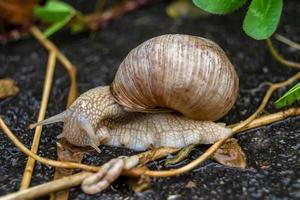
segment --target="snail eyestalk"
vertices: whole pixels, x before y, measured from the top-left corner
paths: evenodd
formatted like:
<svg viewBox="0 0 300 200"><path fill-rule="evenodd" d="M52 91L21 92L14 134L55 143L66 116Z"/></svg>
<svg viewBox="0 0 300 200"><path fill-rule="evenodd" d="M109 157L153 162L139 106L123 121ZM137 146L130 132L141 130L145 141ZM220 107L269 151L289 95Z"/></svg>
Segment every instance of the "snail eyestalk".
<svg viewBox="0 0 300 200"><path fill-rule="evenodd" d="M67 114L65 110L64 112L63 112L51 117L39 122L33 123L35 124L31 124L30 123L29 128L32 129L36 127L41 125L45 125L54 123L59 122L64 122L64 121L67 116Z"/></svg>
<svg viewBox="0 0 300 200"><path fill-rule="evenodd" d="M101 153L101 151L98 147L99 143L99 139L97 137L93 128L91 124L88 120L86 120L80 119L82 120L78 120L78 123L80 127L84 129L87 133L90 141L90 144L89 145L95 149L98 153Z"/></svg>

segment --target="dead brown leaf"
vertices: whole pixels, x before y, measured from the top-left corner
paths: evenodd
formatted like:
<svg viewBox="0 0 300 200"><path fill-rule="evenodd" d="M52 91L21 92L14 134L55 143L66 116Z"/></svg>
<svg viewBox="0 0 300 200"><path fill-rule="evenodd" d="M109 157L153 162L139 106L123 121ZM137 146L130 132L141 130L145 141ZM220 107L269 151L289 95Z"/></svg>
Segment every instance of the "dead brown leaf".
<svg viewBox="0 0 300 200"><path fill-rule="evenodd" d="M71 145L64 139L60 139L58 143L57 144L57 152L58 160L62 161L66 161L73 162L81 163L85 153L85 151L83 151L79 148ZM61 175L65 176L70 175L72 174L73 170L58 169L61 174Z"/></svg>
<svg viewBox="0 0 300 200"><path fill-rule="evenodd" d="M196 183L195 182L190 180L190 182L189 180L185 187L188 188L192 188L196 187Z"/></svg>
<svg viewBox="0 0 300 200"><path fill-rule="evenodd" d="M151 184L151 180L149 176L141 175L143 176L137 177L129 177L128 183L131 189L135 192L141 192L149 188ZM141 168L147 169L149 169L145 166L144 166Z"/></svg>
<svg viewBox="0 0 300 200"><path fill-rule="evenodd" d="M7 97L16 95L19 91L19 89L16 85L14 80L7 78L5 79L0 79L0 99L5 98Z"/></svg>
<svg viewBox="0 0 300 200"><path fill-rule="evenodd" d="M246 167L246 158L245 154L238 143L238 142L236 139L232 138L228 140L227 141L227 142L220 147L212 156L213 159L222 164L228 166L233 167L237 167L243 169Z"/></svg>
<svg viewBox="0 0 300 200"><path fill-rule="evenodd" d="M141 192L149 188L150 186L151 180L149 176L142 176L139 178L132 178L129 180L129 184L133 191L136 192Z"/></svg>
<svg viewBox="0 0 300 200"><path fill-rule="evenodd" d="M39 2L39 0L0 0L0 21L1 19L11 24L20 25L25 23L29 21L32 15L32 12L33 6Z"/></svg>

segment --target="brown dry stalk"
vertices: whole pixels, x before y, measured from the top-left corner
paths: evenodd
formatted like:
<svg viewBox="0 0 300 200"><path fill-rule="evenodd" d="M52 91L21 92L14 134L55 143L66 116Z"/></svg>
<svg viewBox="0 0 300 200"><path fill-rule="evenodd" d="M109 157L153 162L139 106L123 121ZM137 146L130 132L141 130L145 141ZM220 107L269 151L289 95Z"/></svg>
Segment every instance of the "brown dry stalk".
<svg viewBox="0 0 300 200"><path fill-rule="evenodd" d="M30 199L39 197L49 193L59 191L71 187L79 185L85 178L92 174L91 172L98 172L102 168L99 166L93 166L70 162L65 162L53 160L41 157L33 153L22 144L10 130L0 116L0 126L5 134L9 137L12 142L25 154L30 157L46 165L62 168L70 169L74 169L76 168L86 170L90 172L82 172L66 177L43 184L26 189L0 197L0 200L5 200L12 199L10 200L19 199ZM138 154L139 162L145 164L154 160L157 160L177 151L179 149L165 147L152 150ZM121 175L128 175L135 176L130 171L124 171Z"/></svg>
<svg viewBox="0 0 300 200"><path fill-rule="evenodd" d="M41 105L38 118L38 122L44 119L47 106L49 98L52 82L55 69L56 53L57 52L52 51L51 53L50 51L47 67L42 98ZM31 179L34 166L35 160L31 158L28 158L28 161L26 167L24 171L23 177L20 188L21 190L29 187ZM41 135L42 130L42 126L36 128L32 145L31 150L34 154L37 152Z"/></svg>
<svg viewBox="0 0 300 200"><path fill-rule="evenodd" d="M82 164L70 162L63 162L49 159L41 157L37 155L24 146L18 139L10 130L6 125L0 116L0 126L4 132L9 138L21 151L32 159L36 160L46 165L53 166L51 167L56 167L70 169L77 169L77 168L85 170L90 171L96 172L99 168L95 166L84 165Z"/></svg>
<svg viewBox="0 0 300 200"><path fill-rule="evenodd" d="M60 191L61 190L76 186L81 184L82 181L87 177L93 173L89 172L80 172L80 173L52 181L36 186L23 190L6 195L2 197L0 197L0 200L6 200L27 199L35 199L42 196L52 192Z"/></svg>
<svg viewBox="0 0 300 200"><path fill-rule="evenodd" d="M285 119L289 117L296 116L300 115L300 108L291 108L286 110L271 114L262 116L254 120L250 123L244 127L239 130L239 132L240 132L259 127L279 121ZM230 125L229 126L230 128L235 127L238 123Z"/></svg>
<svg viewBox="0 0 300 200"><path fill-rule="evenodd" d="M50 53L48 62L47 71L45 78L46 79L44 85L43 95L40 112L39 116L38 121L43 120L45 116L45 113L49 97L53 76L55 65L56 56L66 69L68 71L71 81L71 85L67 104L68 106L76 99L77 95L76 71L76 69L66 57L59 51L57 49L50 41L46 39L38 28L32 27L30 30L32 34L36 37L37 40L41 43L48 49ZM34 166L34 160L31 158L29 158L25 169L20 189L28 188L30 184ZM37 126L32 146L32 151L36 153L39 144L42 127L38 128ZM49 68L49 70L52 74L47 73Z"/></svg>
<svg viewBox="0 0 300 200"><path fill-rule="evenodd" d="M120 4L115 6L103 12L97 12L90 14L84 16L84 22L87 27L88 28L93 31L94 31L102 27L111 21L119 18L123 15L139 8L150 4L158 1L160 0L127 0Z"/></svg>
<svg viewBox="0 0 300 200"><path fill-rule="evenodd" d="M277 33L273 36L277 39L277 40L295 49L300 50L300 44L297 43Z"/></svg>
<svg viewBox="0 0 300 200"><path fill-rule="evenodd" d="M60 51L51 41L44 37L44 36L40 30L36 27L34 26L30 28L30 31L35 38L50 52L53 51L57 52L57 58L61 63L67 71L69 75L71 84L70 87L69 93L68 95L67 106L68 108L75 99L76 99L78 94L76 77L77 71L76 67L68 60L64 54L60 52Z"/></svg>
<svg viewBox="0 0 300 200"><path fill-rule="evenodd" d="M65 188L67 189L51 193L49 192L47 192L51 194L50 195L49 200L68 200L69 196L69 191L68 189L70 188ZM67 177L67 176L62 175L57 167L56 169L55 167L55 171L54 175L53 180L58 180L62 178Z"/></svg>
<svg viewBox="0 0 300 200"><path fill-rule="evenodd" d="M13 193L0 198L0 200L21 199L25 197L30 199L39 197L49 193L58 191L79 185L83 180L91 174L90 172L80 172L80 173L46 183ZM38 161L46 165L57 167L65 167L69 169L77 168L94 172L98 171L100 168L96 166L90 166L82 164L76 163L57 161L44 158L34 154L21 143L8 128L0 116L0 126L4 132L17 147L24 153L28 156L32 157ZM266 125L277 121L282 120L288 117L295 116L300 114L300 108L290 108L290 109L272 114L264 116L254 120L242 129L238 131L242 131L246 130L260 126ZM169 154L177 151L177 149L169 148L161 148L156 150L152 150L142 153L138 154L140 164L145 164L154 160L162 158ZM131 176L139 176L148 172L143 168L138 168L122 172L122 175Z"/></svg>
<svg viewBox="0 0 300 200"><path fill-rule="evenodd" d="M38 28L34 26L30 28L30 31L35 38L50 52L53 51L57 52L57 57L67 71L70 78L71 85L70 86L67 102L67 107L69 107L77 97L78 92L77 91L77 86L76 75L77 71L75 67L73 65L59 50L51 41L44 37L42 33ZM68 195L68 191L67 193L66 191L60 194L59 193L59 198L56 194L51 195L50 199L52 200L60 198L61 199L67 199ZM54 179L59 178L60 178L60 173L56 170L55 172Z"/></svg>
<svg viewBox="0 0 300 200"><path fill-rule="evenodd" d="M77 97L78 93L77 90L77 86L76 75L77 71L75 67L73 65L58 49L51 41L44 37L42 33L39 29L35 27L31 27L30 31L35 38L49 51L56 51L58 60L59 60L67 71L71 81L67 102L67 108L74 102ZM51 194L50 196L50 200L63 200L68 199L68 191L61 191L60 193L56 194ZM54 179L58 179L62 177L63 177L60 172L56 168L54 176ZM56 150L59 151L59 149Z"/></svg>
<svg viewBox="0 0 300 200"><path fill-rule="evenodd" d="M284 65L286 65L286 66L300 69L300 63L295 62L284 59L284 57L279 54L274 47L272 43L271 39L267 39L266 41L270 51L273 57L279 62Z"/></svg>

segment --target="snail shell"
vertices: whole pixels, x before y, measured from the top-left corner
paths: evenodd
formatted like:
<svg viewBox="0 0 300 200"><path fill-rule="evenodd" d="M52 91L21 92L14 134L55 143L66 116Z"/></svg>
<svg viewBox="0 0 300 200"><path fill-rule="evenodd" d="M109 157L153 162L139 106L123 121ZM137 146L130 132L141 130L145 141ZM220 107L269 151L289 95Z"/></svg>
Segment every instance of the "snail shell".
<svg viewBox="0 0 300 200"><path fill-rule="evenodd" d="M238 95L239 79L233 66L222 49L215 43L209 40L199 37L187 35L175 34L169 34L156 37L146 41L131 51L121 64L117 72L114 80L111 86L112 93L118 103L126 108L130 111L143 112L150 112L164 108L172 109L181 113L189 118L201 120L210 120L214 121L225 115L232 107Z"/></svg>

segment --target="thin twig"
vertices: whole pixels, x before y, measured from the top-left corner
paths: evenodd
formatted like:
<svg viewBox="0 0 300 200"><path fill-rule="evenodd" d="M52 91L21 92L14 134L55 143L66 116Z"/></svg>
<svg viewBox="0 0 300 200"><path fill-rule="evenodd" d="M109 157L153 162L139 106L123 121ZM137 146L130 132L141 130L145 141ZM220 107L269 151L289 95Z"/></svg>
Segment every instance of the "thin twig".
<svg viewBox="0 0 300 200"><path fill-rule="evenodd" d="M74 102L77 97L78 93L77 90L77 86L76 75L77 71L75 67L73 65L59 50L51 41L44 37L44 36L40 30L36 27L31 27L30 31L35 38L46 48L50 51L56 51L58 59L62 64L67 71L70 78L71 85L70 86L67 102L67 108ZM58 194L51 194L50 197L51 200L60 199L60 200L64 199L68 199L68 191L62 191ZM55 169L54 179L58 179L62 177L62 176L58 169ZM61 149L57 149L58 152Z"/></svg>
<svg viewBox="0 0 300 200"><path fill-rule="evenodd" d="M77 97L78 93L77 88L77 84L76 77L77 71L76 69L70 61L66 58L64 54L62 54L59 50L51 41L44 37L42 33L38 28L34 26L30 28L30 31L35 38L50 52L53 51L57 52L57 56L58 60L62 63L63 66L67 71L69 75L71 84L70 87L67 102L67 107L68 107L74 102ZM64 192L59 196L67 200L68 194L68 192ZM54 179L60 177L59 175L60 173L56 170L55 172ZM53 194L52 196L51 194L51 199L53 199L58 195Z"/></svg>
<svg viewBox="0 0 300 200"><path fill-rule="evenodd" d="M70 162L65 162L53 160L41 157L33 153L22 144L10 130L0 116L0 126L3 131L9 138L23 153L32 158L46 165L60 168L73 169L81 169L89 171L89 172L83 172L60 179L56 180L43 184L16 192L5 196L0 198L0 200L17 199L29 199L36 198L43 195L53 192L59 191L74 186L78 185L88 176L92 174L90 172L97 172L102 168L99 166L92 166L78 163ZM165 147L151 150L133 156L137 156L140 164L145 164L154 160L157 160L177 151L179 149ZM121 175L133 176L137 176L129 170L125 170Z"/></svg>
<svg viewBox="0 0 300 200"><path fill-rule="evenodd" d="M60 179L43 184L21 191L16 192L0 198L0 200L17 199L17 197L24 198L22 197L35 198L53 192L59 191L71 187L78 185L87 177L92 173L86 172L81 172L81 173L73 175L66 177L69 181L65 183L65 179ZM252 121L252 122L242 129L238 131L242 131L260 126L266 125L292 116L296 116L300 114L300 108L290 108L290 109L261 117ZM0 116L0 126L3 130L5 134L9 137L20 150L28 156L32 157L38 161L44 164L56 167L63 167L69 163L59 161L51 160L37 156L28 150L14 135L8 128ZM160 149L148 151L143 153L138 154L139 158L139 163L143 165L150 161L162 158L169 154L177 151L177 149L169 148L160 148ZM146 173L145 168L139 168L121 172L122 175L133 176L140 176ZM100 167L90 166L89 165L87 169L85 165L77 163L72 163L76 168L89 170L95 173ZM57 163L54 166L53 163Z"/></svg>
<svg viewBox="0 0 300 200"><path fill-rule="evenodd" d="M72 187L79 185L80 185L83 180L92 174L91 172L80 172L80 173L52 181L36 186L20 191L12 193L2 197L0 197L0 200L7 200L26 199L35 199L49 193L58 191Z"/></svg>
<svg viewBox="0 0 300 200"><path fill-rule="evenodd" d="M269 99L274 91L278 89L286 86L294 82L299 79L300 79L300 71L293 76L288 79L288 80L278 83L271 84L270 88L269 88L264 97L260 105L256 111L248 118L247 119L236 126L232 128L232 129L234 133L243 128L256 118L263 110L266 106L268 102Z"/></svg>
<svg viewBox="0 0 300 200"><path fill-rule="evenodd" d="M277 39L277 40L295 49L300 50L300 44L297 43L277 33L273 36Z"/></svg>
<svg viewBox="0 0 300 200"><path fill-rule="evenodd" d="M270 51L274 58L279 62L284 65L286 65L286 66L300 69L300 63L295 62L287 60L278 53L275 49L272 43L271 39L267 39L266 41Z"/></svg>
<svg viewBox="0 0 300 200"><path fill-rule="evenodd" d="M49 200L68 200L69 198L69 188L64 189L66 190L59 190L58 192L54 192L52 193L48 192L50 197L49 196ZM55 168L55 172L54 175L53 180L57 180L61 179L68 176L63 176L58 168ZM36 198L35 196L34 198Z"/></svg>
<svg viewBox="0 0 300 200"><path fill-rule="evenodd" d="M38 118L38 122L44 119L47 106L49 98L52 82L55 69L56 54L57 53L53 51L51 52L50 52L47 66L47 70L46 72L44 86L42 98L41 105ZM29 187L32 174L34 166L35 160L31 158L28 158L28 161L26 167L24 171L23 177L20 188L21 190ZM37 152L41 135L42 130L42 126L35 128L35 132L31 150L34 154Z"/></svg>
<svg viewBox="0 0 300 200"><path fill-rule="evenodd" d="M77 163L69 162L65 162L53 160L41 157L37 155L24 146L18 139L10 130L6 125L0 116L0 126L4 132L10 139L21 151L32 159L36 160L44 164L49 166L62 168L71 169L83 169L83 170L96 172L98 169L99 168L95 166L91 166Z"/></svg>
<svg viewBox="0 0 300 200"><path fill-rule="evenodd" d="M53 51L57 52L57 57L58 59L67 71L69 75L71 84L70 87L67 103L67 107L69 107L74 100L76 99L78 94L76 77L77 71L76 67L69 61L66 57L51 41L44 37L44 36L40 30L36 27L34 26L30 28L30 31L35 38L49 51Z"/></svg>
<svg viewBox="0 0 300 200"><path fill-rule="evenodd" d="M128 0L123 3L123 4L115 6L114 6L108 10L103 12L104 13L99 13L95 12L95 13L84 16L84 19L85 23L90 30L94 31L105 25L109 22L118 18L127 13L147 5L159 1L157 0Z"/></svg>
<svg viewBox="0 0 300 200"><path fill-rule="evenodd" d="M287 118L289 117L296 116L300 115L300 108L291 108L289 109L275 113L263 116L260 117L254 120L250 123L244 127L239 130L239 132L242 132L251 129L259 127L273 123ZM237 126L238 123L236 124L229 125L230 128Z"/></svg>

